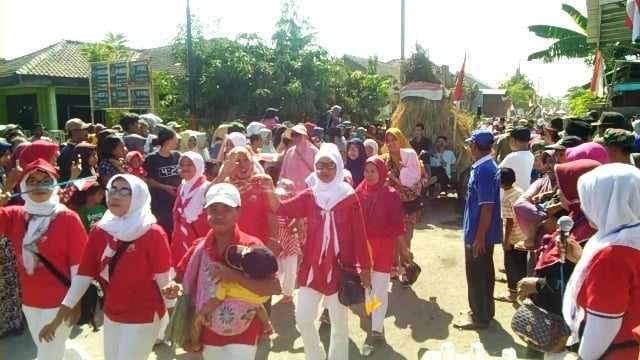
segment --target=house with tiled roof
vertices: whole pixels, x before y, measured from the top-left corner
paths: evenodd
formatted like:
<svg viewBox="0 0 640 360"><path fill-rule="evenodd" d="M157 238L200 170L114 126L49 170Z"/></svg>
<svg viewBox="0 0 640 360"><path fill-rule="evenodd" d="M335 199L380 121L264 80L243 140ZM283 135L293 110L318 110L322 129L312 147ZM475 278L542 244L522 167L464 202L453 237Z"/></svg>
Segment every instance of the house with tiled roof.
<svg viewBox="0 0 640 360"><path fill-rule="evenodd" d="M83 42L64 40L29 54L10 60L0 60L0 124L16 123L29 130L34 123L41 123L51 130L63 129L65 121L76 116L88 122L91 118L89 87L89 64L82 53ZM183 71L182 66L173 61L170 46L151 49L139 50L131 49L131 60L149 59L152 70L163 70L176 75ZM97 110L93 113L95 121L102 121L105 115L103 111ZM152 109L131 109L142 111L152 111Z"/></svg>

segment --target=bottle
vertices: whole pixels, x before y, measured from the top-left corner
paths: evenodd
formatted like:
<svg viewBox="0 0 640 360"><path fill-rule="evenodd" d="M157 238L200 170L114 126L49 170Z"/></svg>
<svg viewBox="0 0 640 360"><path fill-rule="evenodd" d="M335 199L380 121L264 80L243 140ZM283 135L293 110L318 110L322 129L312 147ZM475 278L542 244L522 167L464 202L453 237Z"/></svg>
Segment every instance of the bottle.
<svg viewBox="0 0 640 360"><path fill-rule="evenodd" d="M455 360L456 358L456 353L454 344L450 342L443 342L440 348L441 358L441 360Z"/></svg>
<svg viewBox="0 0 640 360"><path fill-rule="evenodd" d="M482 343L478 342L475 342L471 344L470 354L469 359L472 360L484 360L486 355L484 347Z"/></svg>
<svg viewBox="0 0 640 360"><path fill-rule="evenodd" d="M517 354L514 348L506 348L502 350L502 360L517 360Z"/></svg>

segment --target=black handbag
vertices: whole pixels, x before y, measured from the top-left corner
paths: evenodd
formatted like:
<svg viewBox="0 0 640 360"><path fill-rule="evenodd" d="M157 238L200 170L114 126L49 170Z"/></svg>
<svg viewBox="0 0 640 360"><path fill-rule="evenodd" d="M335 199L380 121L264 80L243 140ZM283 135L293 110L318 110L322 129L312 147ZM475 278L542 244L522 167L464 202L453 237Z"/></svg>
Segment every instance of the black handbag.
<svg viewBox="0 0 640 360"><path fill-rule="evenodd" d="M340 286L338 290L338 298L341 304L348 306L363 304L365 300L364 288L361 282L360 276L354 271L347 270L342 267L341 273Z"/></svg>
<svg viewBox="0 0 640 360"><path fill-rule="evenodd" d="M558 353L564 350L568 339L571 334L571 330L565 322L562 316L551 313L537 306L528 299L526 299L517 310L512 319L511 324L512 330L533 349L543 352L552 353Z"/></svg>

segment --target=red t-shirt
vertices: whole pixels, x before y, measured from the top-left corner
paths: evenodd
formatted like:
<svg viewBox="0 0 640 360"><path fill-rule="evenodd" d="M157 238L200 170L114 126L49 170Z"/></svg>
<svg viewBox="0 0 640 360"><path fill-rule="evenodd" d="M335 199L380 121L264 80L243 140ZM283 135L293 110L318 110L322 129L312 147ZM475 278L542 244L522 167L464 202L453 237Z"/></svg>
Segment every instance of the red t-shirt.
<svg viewBox="0 0 640 360"><path fill-rule="evenodd" d="M233 344L256 345L259 336L262 334L263 328L261 321L256 316L245 332L235 336L222 336L217 334L205 326L203 329L200 341L205 345L220 347ZM197 246L201 241L205 241L204 249L213 262L224 262L224 254L219 254L215 242L215 236L211 230L204 239L197 240L187 252L176 268L178 278L182 278ZM258 238L249 235L241 231L236 227L235 235L230 245L235 244L239 244L252 247L257 246L261 246L264 244Z"/></svg>
<svg viewBox="0 0 640 360"><path fill-rule="evenodd" d="M23 206L8 206L0 209L0 234L6 235L13 245L17 260L17 264L20 281L23 304L32 307L46 309L59 307L68 290L43 264L39 263L36 268L33 275L28 275L22 262L22 243L27 227L25 217L26 213ZM79 264L87 241L87 236L82 223L77 214L69 209L64 209L50 223L47 231L37 243L39 252L54 265L57 270L70 278L70 268Z"/></svg>
<svg viewBox="0 0 640 360"><path fill-rule="evenodd" d="M101 281L105 289L104 312L111 320L122 323L133 324L149 323L153 321L155 313L161 318L166 311L163 298L153 276L170 271L171 261L168 239L163 229L155 223L147 232L132 243L120 258L113 274L108 283ZM100 279L102 253L112 236L95 225L89 236L89 241L78 272L82 275Z"/></svg>
<svg viewBox="0 0 640 360"><path fill-rule="evenodd" d="M622 325L612 344L617 344L634 339L632 332L634 328L640 325L640 251L626 246L609 246L596 254L589 265L586 276L577 300L577 304L593 314L616 318L622 318ZM632 347L612 352L606 359L635 359L638 355L638 347Z"/></svg>
<svg viewBox="0 0 640 360"><path fill-rule="evenodd" d="M270 229L269 219L272 214L266 195L261 189L252 186L247 190L241 193L241 198L242 204L240 208L240 215L237 223L240 230L251 236L255 236L263 242L269 240L271 232Z"/></svg>
<svg viewBox="0 0 640 360"><path fill-rule="evenodd" d="M343 267L350 269L370 270L371 266L371 257L366 235L362 212L356 195L352 194L333 207L335 224L339 241L339 259ZM315 202L315 198L311 189L307 189L291 199L284 201L278 210L278 215L294 218L307 218L306 241L302 247L302 260L298 273L298 285L307 286L309 272L313 265L318 263L322 250L323 220L321 210ZM314 274L313 279L308 286L326 295L331 295L337 292L340 284L340 268L336 259L329 284L325 284L324 280L328 274Z"/></svg>

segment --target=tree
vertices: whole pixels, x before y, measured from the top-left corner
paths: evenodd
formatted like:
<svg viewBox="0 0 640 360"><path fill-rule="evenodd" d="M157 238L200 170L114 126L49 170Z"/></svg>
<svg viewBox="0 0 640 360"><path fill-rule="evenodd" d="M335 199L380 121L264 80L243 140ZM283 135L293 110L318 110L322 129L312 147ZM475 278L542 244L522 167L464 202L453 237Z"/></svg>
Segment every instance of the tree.
<svg viewBox="0 0 640 360"><path fill-rule="evenodd" d="M574 116L584 116L590 109L602 107L605 104L606 100L593 95L589 90L577 86L569 89L565 97L570 114Z"/></svg>
<svg viewBox="0 0 640 360"><path fill-rule="evenodd" d="M403 74L404 84L416 81L423 81L435 83L440 83L433 71L433 64L430 60L427 51L419 45L416 45L416 50L404 65Z"/></svg>
<svg viewBox="0 0 640 360"><path fill-rule="evenodd" d="M506 94L511 100L514 107L519 110L527 111L530 107L534 100L536 95L532 82L528 79L526 75L522 74L519 68L518 68L515 74L503 82L500 86L501 89L506 89Z"/></svg>
<svg viewBox="0 0 640 360"><path fill-rule="evenodd" d="M541 99L541 104L545 111L550 112L556 112L564 109L566 104L565 103L564 99L560 97L546 96Z"/></svg>
<svg viewBox="0 0 640 360"><path fill-rule="evenodd" d="M476 98L481 94L480 89L478 83L472 83L468 81L463 81L463 90L464 96L463 103L465 106L465 110L472 113L475 113L476 109L473 108L474 102Z"/></svg>
<svg viewBox="0 0 640 360"><path fill-rule="evenodd" d="M120 33L115 34L111 32L107 32L102 42L96 43L90 43L84 44L81 48L81 52L88 62L93 62L112 61L125 60L129 58L130 52L126 46L127 40L124 34Z"/></svg>

